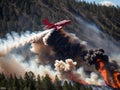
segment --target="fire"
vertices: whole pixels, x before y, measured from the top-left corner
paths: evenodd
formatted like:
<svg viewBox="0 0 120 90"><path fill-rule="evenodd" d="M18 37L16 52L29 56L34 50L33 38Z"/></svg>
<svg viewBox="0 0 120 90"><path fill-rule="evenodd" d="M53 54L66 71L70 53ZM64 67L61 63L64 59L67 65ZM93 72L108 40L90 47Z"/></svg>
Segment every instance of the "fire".
<svg viewBox="0 0 120 90"><path fill-rule="evenodd" d="M116 89L120 88L120 72L118 71L119 67L117 66L120 66L114 63L110 62L109 63L109 58L108 57L105 53L103 49L101 49L91 50L93 49L89 50L86 56L85 55L85 59L87 62L88 63L91 65L94 64L96 68L103 78L104 78L106 85L113 87L111 88L116 88Z"/></svg>
<svg viewBox="0 0 120 90"><path fill-rule="evenodd" d="M99 71L104 78L104 79L107 85L109 83L107 71L105 67L105 65L101 59L97 59L97 61L99 65L98 71Z"/></svg>
<svg viewBox="0 0 120 90"><path fill-rule="evenodd" d="M108 75L109 72L106 68L106 66L104 62L102 61L104 60L98 59L97 58L97 62L99 66L98 71L100 72L106 83L108 85L114 88L120 88L120 72L119 72L116 70L114 70L112 74L113 74L112 77L113 75L112 79L113 77L113 81L111 81Z"/></svg>
<svg viewBox="0 0 120 90"><path fill-rule="evenodd" d="M116 85L115 84L115 88L120 88L120 72L119 72L116 70L114 70L113 75L114 81Z"/></svg>

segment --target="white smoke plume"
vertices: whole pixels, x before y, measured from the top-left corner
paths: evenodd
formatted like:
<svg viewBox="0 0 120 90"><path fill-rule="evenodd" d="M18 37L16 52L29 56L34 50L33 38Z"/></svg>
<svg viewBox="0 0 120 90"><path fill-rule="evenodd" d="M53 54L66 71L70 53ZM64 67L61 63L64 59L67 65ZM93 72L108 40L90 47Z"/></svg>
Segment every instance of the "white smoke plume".
<svg viewBox="0 0 120 90"><path fill-rule="evenodd" d="M47 34L43 37L43 41L44 45L48 45L46 40L48 39L53 31L51 31L51 32Z"/></svg>
<svg viewBox="0 0 120 90"><path fill-rule="evenodd" d="M0 39L0 56L3 55L7 54L9 52L15 48L17 48L21 46L25 46L23 45L34 42L42 39L42 37L46 35L48 32L52 32L54 30L46 30L46 31L39 33L33 33L29 34L31 33L27 31L26 33L20 35L14 32L13 31L11 36L11 34L7 34L6 37L6 39L2 40L4 39Z"/></svg>
<svg viewBox="0 0 120 90"><path fill-rule="evenodd" d="M27 66L26 64L25 67L26 65L25 70L27 71L31 71L36 75L34 76L41 75L39 76L44 77L47 73L49 76L52 80L53 82L55 79L56 74L57 76L57 71L56 73L50 65L39 65L39 67L35 61L31 61L28 67Z"/></svg>
<svg viewBox="0 0 120 90"><path fill-rule="evenodd" d="M53 30L52 28L51 30L47 30L43 32L33 33L27 32L23 34L20 35L16 33L12 32L12 34L7 34L6 39L0 39L0 72L2 72L7 76L12 75L16 75L18 77L23 76L26 71L30 71L32 70L37 76L38 70L40 73L39 69L41 68L37 68L37 64L35 64L36 62L35 60L38 58L34 57L34 59L31 53L30 55L30 50L26 51L26 50L27 49L23 48L20 47L24 47L22 46L27 47L26 45L30 43L36 42L40 41L38 42L43 42L43 37L47 34L51 33ZM29 59L31 59L29 63L25 62L23 62L26 56L29 56ZM19 53L19 47L21 51L21 53L23 55L18 54ZM45 69L47 70L42 69L47 72L47 71L51 71L47 69ZM31 68L36 67L34 70ZM52 77L51 75L53 75L52 73L50 76ZM22 53L25 52L27 53ZM43 66L38 66L41 67ZM47 67L42 67L45 68ZM36 71L37 69L37 73Z"/></svg>
<svg viewBox="0 0 120 90"><path fill-rule="evenodd" d="M56 60L55 65L55 70L59 71L60 72L66 72L73 71L74 70L77 63L72 61L71 59L67 59L64 63L61 59L61 61Z"/></svg>
<svg viewBox="0 0 120 90"><path fill-rule="evenodd" d="M23 76L25 72L24 66L23 68L21 64L20 66L20 64L17 60L17 57L13 55L9 54L4 57L0 57L0 68L1 68L0 72L3 72L8 78L10 74L11 75L14 75L12 76L16 75L18 77Z"/></svg>
<svg viewBox="0 0 120 90"><path fill-rule="evenodd" d="M56 60L55 65L55 69L58 73L59 71L59 78L62 80L66 79L75 81L82 84L86 84L101 85L105 85L105 83L103 79L99 78L99 76L94 72L93 72L89 75L87 75L82 67L81 67L78 69L76 69L76 67L77 63L75 61L74 63L72 59L66 59L66 61L65 62L61 60L60 61Z"/></svg>

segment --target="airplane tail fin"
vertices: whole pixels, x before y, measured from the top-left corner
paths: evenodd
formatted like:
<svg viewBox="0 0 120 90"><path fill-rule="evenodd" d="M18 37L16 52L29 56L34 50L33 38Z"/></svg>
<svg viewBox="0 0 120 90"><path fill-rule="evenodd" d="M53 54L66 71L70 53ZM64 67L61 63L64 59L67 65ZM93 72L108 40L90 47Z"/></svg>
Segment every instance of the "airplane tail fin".
<svg viewBox="0 0 120 90"><path fill-rule="evenodd" d="M53 25L46 19L44 19L43 22L45 25Z"/></svg>

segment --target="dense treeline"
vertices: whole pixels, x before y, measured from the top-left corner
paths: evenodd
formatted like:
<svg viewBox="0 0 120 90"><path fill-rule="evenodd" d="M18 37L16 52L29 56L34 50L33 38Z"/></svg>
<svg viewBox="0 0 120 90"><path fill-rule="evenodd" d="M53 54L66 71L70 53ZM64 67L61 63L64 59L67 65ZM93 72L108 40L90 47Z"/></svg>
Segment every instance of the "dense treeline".
<svg viewBox="0 0 120 90"><path fill-rule="evenodd" d="M76 14L81 16L82 17L87 21L91 22L95 22L95 23L103 32L107 33L115 38L115 39L120 40L120 8L118 7L109 7L97 5L94 3L88 3L81 1L83 2L76 2L76 0L0 0L0 35L1 37L10 32L13 31L19 32L27 30L32 30L30 31L36 30L40 30L43 24L42 21L44 18L48 18L51 22L56 22L63 19L70 19L72 22L72 24L66 27L68 28L71 33L74 29L74 33L76 33L80 32L80 27L75 18L75 16Z"/></svg>
<svg viewBox="0 0 120 90"><path fill-rule="evenodd" d="M55 81L53 83L52 81L47 74L45 77L41 77L38 75L36 79L35 76L32 72L26 72L23 79L22 77L19 78L11 76L8 78L5 77L4 74L0 74L0 90L2 89L3 90L7 90L5 89L10 90L92 90L92 88L87 86L83 86L83 85L77 83L73 83L71 84L70 82L64 81L63 85L60 80L59 80L57 76L56 77Z"/></svg>

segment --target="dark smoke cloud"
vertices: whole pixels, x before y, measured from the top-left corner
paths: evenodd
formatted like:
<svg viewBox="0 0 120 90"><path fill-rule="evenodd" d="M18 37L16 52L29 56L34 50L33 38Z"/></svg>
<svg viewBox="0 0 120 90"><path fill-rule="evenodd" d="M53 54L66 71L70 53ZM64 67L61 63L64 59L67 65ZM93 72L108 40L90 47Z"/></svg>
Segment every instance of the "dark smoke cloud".
<svg viewBox="0 0 120 90"><path fill-rule="evenodd" d="M114 61L110 62L109 57L106 55L104 50L102 49L90 49L92 50L88 50L88 52L84 58L84 61L85 59L87 63L91 65L94 64L95 64L97 70L99 67L99 66L97 62L97 59L101 59L105 64L107 68L111 71L117 69L115 70L119 70L120 67L116 61Z"/></svg>
<svg viewBox="0 0 120 90"><path fill-rule="evenodd" d="M53 51L55 52L56 58L56 59L60 59L64 60L68 58L74 59L75 57L80 56L78 57L82 56L82 54L86 47L86 43L85 41L81 41L74 35L69 33L68 35L68 33L61 30L62 31L53 31L55 32L51 33L51 36L47 39L47 43L51 48L52 46Z"/></svg>
<svg viewBox="0 0 120 90"><path fill-rule="evenodd" d="M77 59L74 59L78 57L80 61L80 57L81 59L86 49L87 44L85 43L87 42L80 40L77 36L76 38L75 34L65 32L64 30L60 30L58 31L54 30L50 32L43 36L42 41L39 41L39 40L31 45L31 51L37 54L38 56L38 60L36 61L40 64L44 64L42 65L49 64L53 66L56 59L61 60L61 59L64 60L70 58L75 60Z"/></svg>

